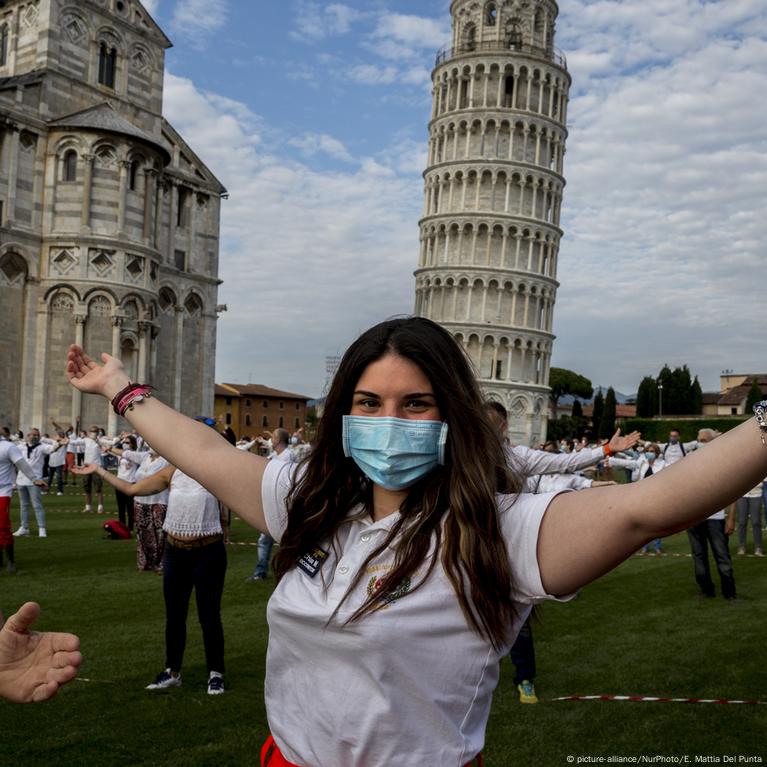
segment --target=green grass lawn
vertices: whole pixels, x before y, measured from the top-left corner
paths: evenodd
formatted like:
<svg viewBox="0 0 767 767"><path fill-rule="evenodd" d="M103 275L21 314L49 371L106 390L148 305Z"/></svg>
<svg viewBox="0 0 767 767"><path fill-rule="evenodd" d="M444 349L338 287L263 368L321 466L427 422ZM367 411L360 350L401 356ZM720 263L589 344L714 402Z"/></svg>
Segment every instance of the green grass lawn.
<svg viewBox="0 0 767 767"><path fill-rule="evenodd" d="M0 764L57 765L255 765L267 731L262 684L266 645L265 604L274 581L245 583L257 559L254 545L229 546L229 566L223 604L227 654L226 695L211 698L205 694L206 676L200 632L192 606L182 688L163 694L143 690L163 666L163 607L160 576L135 569L135 541L106 541L100 527L106 517L81 513L83 498L68 486L65 497L46 496L49 537L16 539L17 575L0 574L0 605L7 614L29 598L42 603L41 629L72 630L81 636L84 659L79 678L46 705L18 706L0 702L2 733ZM568 756L687 756L693 765L697 756L759 756L767 764L767 706L609 702L556 702L555 697L576 694L610 694L767 700L767 559L735 558L738 602L698 599L689 557L633 558L568 604L545 604L535 627L540 705L519 704L509 662L505 661L491 716L485 753L487 767L513 765L566 765ZM232 537L239 543L255 543L257 533L236 519ZM665 541L667 552L688 553L685 534ZM11 509L15 527L19 522L16 501ZM108 495L107 512L114 513L112 494Z"/></svg>

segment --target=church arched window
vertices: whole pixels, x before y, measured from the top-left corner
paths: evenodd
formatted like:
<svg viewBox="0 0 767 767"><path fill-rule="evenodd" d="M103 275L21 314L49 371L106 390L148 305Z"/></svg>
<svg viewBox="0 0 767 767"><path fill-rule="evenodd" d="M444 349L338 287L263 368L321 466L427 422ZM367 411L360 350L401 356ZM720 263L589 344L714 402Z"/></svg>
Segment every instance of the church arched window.
<svg viewBox="0 0 767 767"><path fill-rule="evenodd" d="M472 22L464 28L464 39L463 44L464 50L471 51L475 49L476 45L476 27Z"/></svg>
<svg viewBox="0 0 767 767"><path fill-rule="evenodd" d="M506 36L509 49L514 50L521 50L523 43L523 38L519 20L515 18L510 20L506 26Z"/></svg>
<svg viewBox="0 0 767 767"><path fill-rule="evenodd" d="M137 190L138 175L139 167L139 163L137 160L133 160L130 165L129 172L129 187L132 192Z"/></svg>
<svg viewBox="0 0 767 767"><path fill-rule="evenodd" d="M98 81L101 85L114 89L115 85L117 54L116 48L108 46L106 42L102 42L99 47L99 58Z"/></svg>
<svg viewBox="0 0 767 767"><path fill-rule="evenodd" d="M65 154L63 159L62 180L66 182L73 182L77 180L77 161L78 159L76 150L70 149Z"/></svg>
<svg viewBox="0 0 767 767"><path fill-rule="evenodd" d="M9 28L7 23L0 26L0 66L6 65L8 56Z"/></svg>
<svg viewBox="0 0 767 767"><path fill-rule="evenodd" d="M495 3L489 3L486 9L486 15L485 22L487 26L495 26L497 22L498 11Z"/></svg>

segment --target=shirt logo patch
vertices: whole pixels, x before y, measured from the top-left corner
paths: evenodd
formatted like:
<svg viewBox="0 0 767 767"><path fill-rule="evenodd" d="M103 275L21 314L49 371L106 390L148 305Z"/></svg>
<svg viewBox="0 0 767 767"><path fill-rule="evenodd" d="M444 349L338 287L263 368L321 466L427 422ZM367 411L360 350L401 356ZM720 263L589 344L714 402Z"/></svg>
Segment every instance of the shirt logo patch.
<svg viewBox="0 0 767 767"><path fill-rule="evenodd" d="M310 552L305 553L298 561L297 566L311 578L315 577L328 557L328 552L317 546L313 548Z"/></svg>
<svg viewBox="0 0 767 767"><path fill-rule="evenodd" d="M397 587L383 597L383 602L379 609L386 609L392 604L405 595L410 591L412 583L410 578L405 578ZM368 582L367 587L367 591L368 597L373 597L379 592L383 584L383 578L374 575Z"/></svg>

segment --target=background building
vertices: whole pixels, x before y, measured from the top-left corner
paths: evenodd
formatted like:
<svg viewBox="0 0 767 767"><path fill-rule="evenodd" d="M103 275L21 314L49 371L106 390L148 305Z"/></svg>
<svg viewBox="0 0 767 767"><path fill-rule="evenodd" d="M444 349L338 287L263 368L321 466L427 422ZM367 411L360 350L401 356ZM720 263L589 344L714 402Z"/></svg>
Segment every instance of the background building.
<svg viewBox="0 0 767 767"><path fill-rule="evenodd" d="M271 431L280 427L292 432L305 426L307 403L311 398L303 395L274 389L257 384L236 384L226 383L215 386L215 416L220 429L230 425L237 437L248 436L253 437L261 435L263 431Z"/></svg>
<svg viewBox="0 0 767 767"><path fill-rule="evenodd" d="M103 399L81 395L69 386L63 375L68 344L78 342L92 355L104 351L123 358L132 379L152 383L166 402L192 416L212 412L216 337L220 201L225 189L162 115L164 56L171 44L138 0L6 0L0 4L0 359L0 424L48 429L51 418L61 423L101 424L112 431L120 426Z"/></svg>
<svg viewBox="0 0 767 767"><path fill-rule="evenodd" d="M767 398L767 374L737 374L729 372L720 376L720 392L703 393L703 414L715 416L751 415L747 408L747 401L752 387L755 382L762 393L763 398Z"/></svg>
<svg viewBox="0 0 767 767"><path fill-rule="evenodd" d="M568 95L571 82L564 57L553 45L558 6L553 0L507 0L503 2L453 1L450 7L453 24L453 41L438 54L433 76L433 108L429 131L428 167L425 172L425 205L420 227L421 250L416 277L416 313L444 325L464 347L476 369L485 396L502 402L509 411L510 437L517 442L536 443L545 440L553 310L558 284L556 278L561 230L559 225L564 179L563 175Z"/></svg>

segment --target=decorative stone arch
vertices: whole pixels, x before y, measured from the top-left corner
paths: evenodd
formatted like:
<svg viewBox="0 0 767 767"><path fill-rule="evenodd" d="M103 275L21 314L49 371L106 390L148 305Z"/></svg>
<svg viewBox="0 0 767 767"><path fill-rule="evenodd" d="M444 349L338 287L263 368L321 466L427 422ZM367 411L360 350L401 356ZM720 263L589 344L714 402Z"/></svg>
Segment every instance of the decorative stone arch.
<svg viewBox="0 0 767 767"><path fill-rule="evenodd" d="M132 292L127 294L120 300L119 305L121 311L127 312L130 305L135 306L135 317L136 321L140 321L146 319L146 301L141 295Z"/></svg>
<svg viewBox="0 0 767 767"><path fill-rule="evenodd" d="M118 144L111 139L104 138L96 141L92 147L92 153L95 158L95 164L103 168L116 168L120 155Z"/></svg>
<svg viewBox="0 0 767 767"><path fill-rule="evenodd" d="M184 299L183 304L184 309L189 316L192 317L202 316L204 312L204 307L205 305L203 297L194 289L189 290Z"/></svg>
<svg viewBox="0 0 767 767"><path fill-rule="evenodd" d="M77 45L84 45L87 49L87 42L93 35L93 28L87 15L82 14L80 8L75 5L68 5L61 8L58 23L60 28L63 32L66 39Z"/></svg>
<svg viewBox="0 0 767 767"><path fill-rule="evenodd" d="M128 64L131 70L136 72L141 75L149 73L150 78L155 68L155 62L153 54L148 47L139 42L131 44L127 54Z"/></svg>
<svg viewBox="0 0 767 767"><path fill-rule="evenodd" d="M160 311L165 314L173 313L178 303L178 298L174 289L170 286L165 284L160 286L158 293L158 304Z"/></svg>
<svg viewBox="0 0 767 767"><path fill-rule="evenodd" d="M0 250L0 287L21 287L26 283L29 278L30 269L28 260L16 249L5 246Z"/></svg>
<svg viewBox="0 0 767 767"><path fill-rule="evenodd" d="M46 304L50 313L72 315L79 303L79 296L76 290L70 286L58 285L50 289L45 297Z"/></svg>
<svg viewBox="0 0 767 767"><path fill-rule="evenodd" d="M118 302L116 296L111 291L101 287L97 287L87 291L83 297L83 304L85 305L88 316L112 316L115 312Z"/></svg>
<svg viewBox="0 0 767 767"><path fill-rule="evenodd" d="M96 30L95 37L95 41L97 47L104 43L111 47L114 47L120 56L125 56L126 50L126 43L124 38L116 28L110 25L102 25Z"/></svg>
<svg viewBox="0 0 767 767"><path fill-rule="evenodd" d="M516 394L511 400L508 412L511 419L518 420L523 420L529 412L531 408L531 404L528 398L522 394Z"/></svg>

